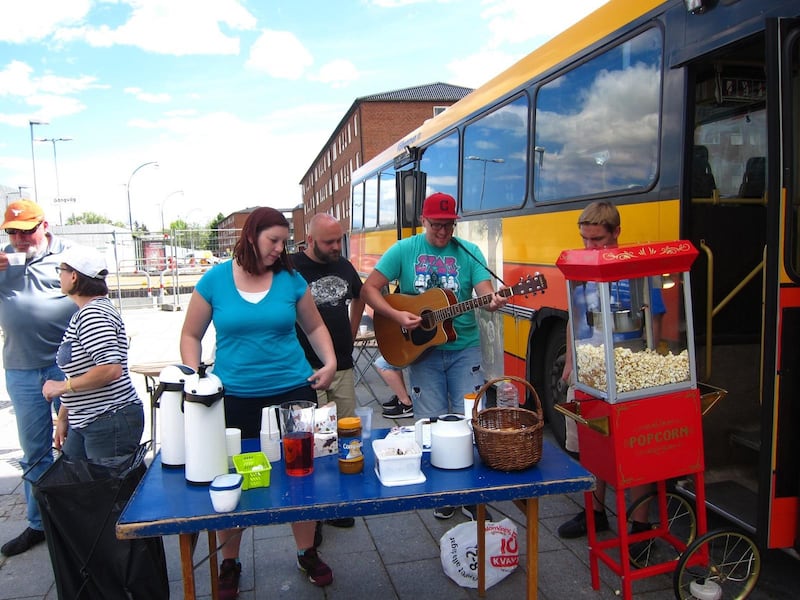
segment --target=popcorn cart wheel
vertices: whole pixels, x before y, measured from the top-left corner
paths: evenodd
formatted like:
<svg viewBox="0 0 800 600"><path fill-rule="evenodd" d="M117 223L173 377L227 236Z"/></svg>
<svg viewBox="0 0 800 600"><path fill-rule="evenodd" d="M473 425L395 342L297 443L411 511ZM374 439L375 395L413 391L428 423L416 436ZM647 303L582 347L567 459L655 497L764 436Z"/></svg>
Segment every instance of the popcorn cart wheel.
<svg viewBox="0 0 800 600"><path fill-rule="evenodd" d="M760 573L761 565L760 553L754 541L748 536L741 532L733 530L715 530L698 537L681 555L673 575L673 587L676 598L680 600L704 599L713 600L731 599L738 600L747 598L755 587Z"/></svg>

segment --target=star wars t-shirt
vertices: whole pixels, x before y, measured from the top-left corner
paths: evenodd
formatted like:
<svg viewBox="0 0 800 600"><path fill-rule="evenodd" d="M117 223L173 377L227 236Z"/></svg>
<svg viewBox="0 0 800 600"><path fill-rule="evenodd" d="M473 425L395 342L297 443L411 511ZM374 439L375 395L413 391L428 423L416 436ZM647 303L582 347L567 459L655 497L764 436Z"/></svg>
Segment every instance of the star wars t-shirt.
<svg viewBox="0 0 800 600"><path fill-rule="evenodd" d="M396 242L381 258L375 268L389 280L397 280L399 284L399 292L406 294L420 294L432 288L446 288L454 293L459 303L473 298L473 288L479 283L490 279L491 275L484 265L485 260L477 245L458 239L459 244L465 246L473 256L452 241L443 249L430 245L422 233ZM470 310L452 319L457 340L441 345L439 349L452 351L480 345L479 330L475 310Z"/></svg>

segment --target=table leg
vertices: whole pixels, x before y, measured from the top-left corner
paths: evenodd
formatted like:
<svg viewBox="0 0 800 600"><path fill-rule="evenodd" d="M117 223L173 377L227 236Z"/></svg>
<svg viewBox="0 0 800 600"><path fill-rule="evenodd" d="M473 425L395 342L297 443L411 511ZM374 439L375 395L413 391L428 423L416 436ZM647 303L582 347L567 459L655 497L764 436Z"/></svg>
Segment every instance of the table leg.
<svg viewBox="0 0 800 600"><path fill-rule="evenodd" d="M527 555L527 596L528 600L536 600L538 596L538 519L539 509L538 498L529 498L526 502L526 533Z"/></svg>
<svg viewBox="0 0 800 600"><path fill-rule="evenodd" d="M219 579L216 532L215 530L208 530L209 563L211 586L211 590L212 600L219 600L218 579Z"/></svg>
<svg viewBox="0 0 800 600"><path fill-rule="evenodd" d="M151 442L153 455L155 456L157 448L156 447L157 425L156 426L158 402L156 397L157 387L154 379L146 375L146 388L150 398L150 416L151 420L150 424L151 436Z"/></svg>
<svg viewBox="0 0 800 600"><path fill-rule="evenodd" d="M478 595L485 598L486 590L486 582L485 578L486 574L485 560L486 556L485 539L485 504L477 504L477 521L476 525L477 529L478 578Z"/></svg>
<svg viewBox="0 0 800 600"><path fill-rule="evenodd" d="M196 596L194 577L193 557L194 541L196 538L194 533L180 534L179 539L182 573L184 592L184 600L195 600Z"/></svg>

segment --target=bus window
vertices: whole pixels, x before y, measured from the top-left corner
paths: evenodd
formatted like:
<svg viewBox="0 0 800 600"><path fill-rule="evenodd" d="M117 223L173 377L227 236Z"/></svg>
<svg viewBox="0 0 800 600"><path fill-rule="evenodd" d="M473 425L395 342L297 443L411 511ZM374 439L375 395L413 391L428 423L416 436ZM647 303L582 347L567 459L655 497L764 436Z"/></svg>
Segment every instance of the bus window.
<svg viewBox="0 0 800 600"><path fill-rule="evenodd" d="M377 176L372 176L365 181L364 210L364 228L373 228L377 226L378 190L378 181Z"/></svg>
<svg viewBox="0 0 800 600"><path fill-rule="evenodd" d="M526 186L526 161L528 142L528 113L529 105L527 96L522 96L466 127L464 134L464 152L462 198L462 207L465 212L518 207L524 202Z"/></svg>
<svg viewBox="0 0 800 600"><path fill-rule="evenodd" d="M543 86L536 97L535 142L533 150L534 182L534 196L537 201L547 201L626 190L641 190L653 184L657 171L662 71L662 38L659 29L649 29L641 34L603 53Z"/></svg>
<svg viewBox="0 0 800 600"><path fill-rule="evenodd" d="M363 214L364 198L363 183L358 183L352 187L352 230L359 230L363 228Z"/></svg>
<svg viewBox="0 0 800 600"><path fill-rule="evenodd" d="M379 225L384 226L395 224L396 220L396 193L395 172L393 171L382 171L380 174L380 181L379 192L380 196L379 203Z"/></svg>
<svg viewBox="0 0 800 600"><path fill-rule="evenodd" d="M426 174L426 187L424 197L436 192L444 192L458 199L457 183L458 179L459 143L458 132L453 132L425 149L420 165L420 170Z"/></svg>
<svg viewBox="0 0 800 600"><path fill-rule="evenodd" d="M765 160L767 144L766 111L762 102L759 108L751 108L734 114L730 114L736 107L721 104L714 109L723 115L710 118L711 109L703 106L698 109L698 120L705 117L705 121L696 126L694 137L695 146L707 149L707 158L720 198L761 198L764 193ZM710 194L692 192L692 197L704 197Z"/></svg>

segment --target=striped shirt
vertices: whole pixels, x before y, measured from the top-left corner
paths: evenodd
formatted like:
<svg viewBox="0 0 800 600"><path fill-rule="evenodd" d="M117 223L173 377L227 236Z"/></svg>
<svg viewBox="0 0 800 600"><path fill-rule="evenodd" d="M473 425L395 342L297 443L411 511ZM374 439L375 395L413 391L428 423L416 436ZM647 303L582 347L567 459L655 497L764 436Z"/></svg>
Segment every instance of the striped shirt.
<svg viewBox="0 0 800 600"><path fill-rule="evenodd" d="M119 313L107 297L100 297L91 301L74 314L64 334L57 356L57 364L70 377L79 377L96 365L121 364L123 371L121 377L100 388L64 394L61 398L63 404L68 408L70 427L78 429L85 427L107 412L113 412L130 404L141 404L128 371L127 338L125 327Z"/></svg>

